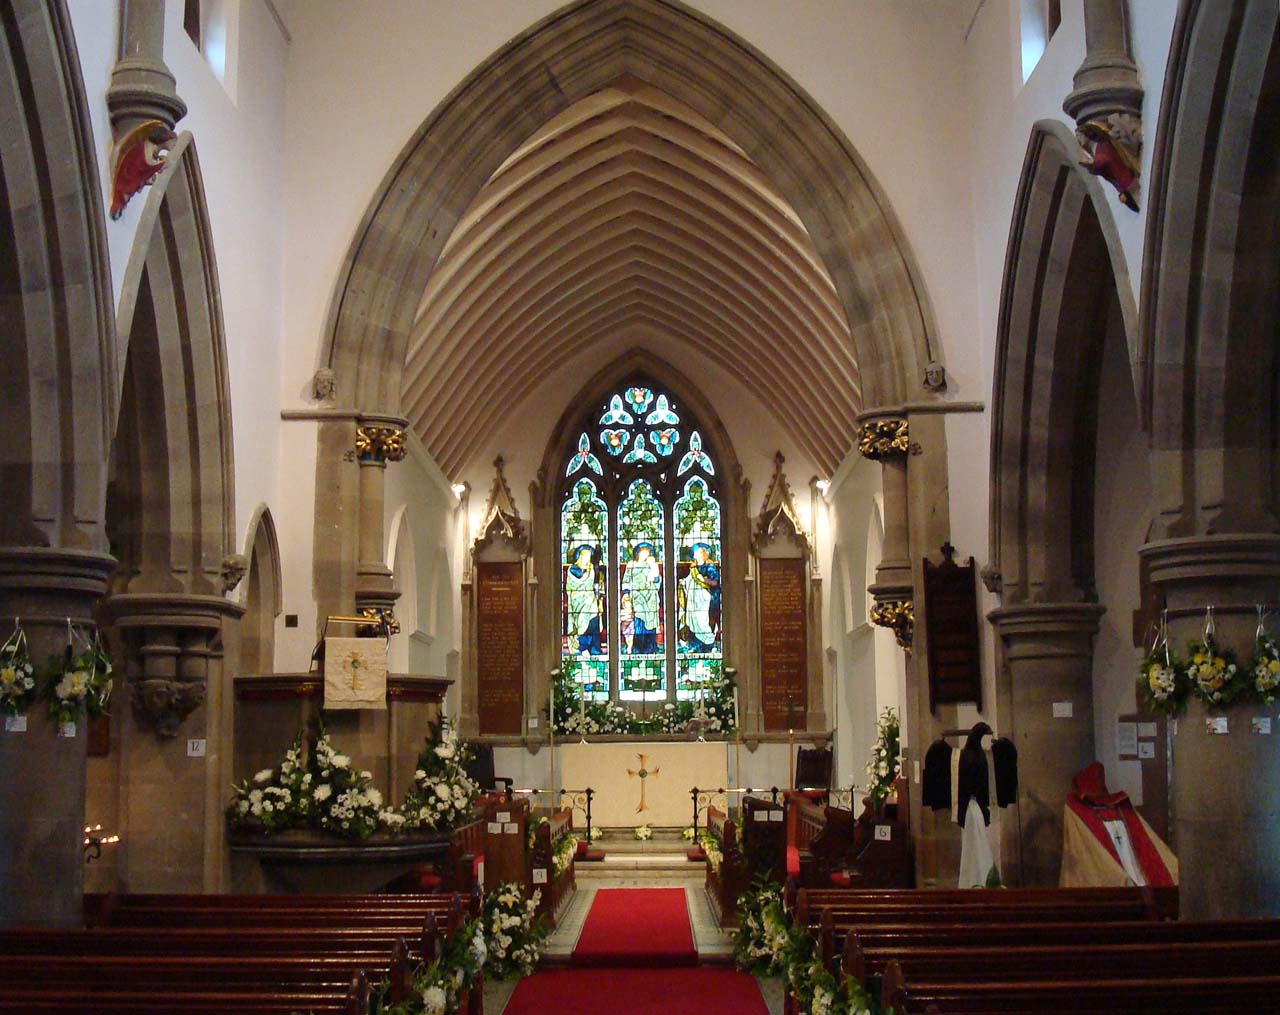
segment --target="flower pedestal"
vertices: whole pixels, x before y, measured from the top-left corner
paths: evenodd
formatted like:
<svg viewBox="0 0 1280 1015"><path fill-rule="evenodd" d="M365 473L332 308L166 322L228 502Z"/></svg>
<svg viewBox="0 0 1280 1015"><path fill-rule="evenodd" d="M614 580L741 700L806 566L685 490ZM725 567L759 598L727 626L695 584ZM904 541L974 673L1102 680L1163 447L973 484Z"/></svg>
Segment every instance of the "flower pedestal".
<svg viewBox="0 0 1280 1015"><path fill-rule="evenodd" d="M362 841L344 840L319 831L294 830L268 835L240 829L229 836L236 890L296 894L365 894L378 891L393 880L425 864L444 860L450 844L449 833L394 835L379 832Z"/></svg>

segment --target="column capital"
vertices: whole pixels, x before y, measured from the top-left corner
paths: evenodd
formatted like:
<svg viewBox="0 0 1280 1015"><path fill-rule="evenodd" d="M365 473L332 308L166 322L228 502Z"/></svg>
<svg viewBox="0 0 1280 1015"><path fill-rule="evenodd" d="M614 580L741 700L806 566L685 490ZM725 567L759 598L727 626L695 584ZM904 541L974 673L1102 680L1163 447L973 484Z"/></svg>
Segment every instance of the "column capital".
<svg viewBox="0 0 1280 1015"><path fill-rule="evenodd" d="M381 424L362 423L357 427L355 448L361 464L395 462L403 460L407 454L407 444L404 430L400 427Z"/></svg>
<svg viewBox="0 0 1280 1015"><path fill-rule="evenodd" d="M1096 603L1066 602L1048 602L999 607L986 615L1010 655L1048 656L1072 655L1092 652L1092 639L1097 632L1105 607Z"/></svg>
<svg viewBox="0 0 1280 1015"><path fill-rule="evenodd" d="M877 600L868 613L868 619L872 624L892 630L899 645L909 653L912 649L914 629L914 604L911 598L892 600Z"/></svg>
<svg viewBox="0 0 1280 1015"><path fill-rule="evenodd" d="M920 446L910 440L909 423L906 417L887 416L860 420L857 429L857 450L866 458L877 461L920 453Z"/></svg>

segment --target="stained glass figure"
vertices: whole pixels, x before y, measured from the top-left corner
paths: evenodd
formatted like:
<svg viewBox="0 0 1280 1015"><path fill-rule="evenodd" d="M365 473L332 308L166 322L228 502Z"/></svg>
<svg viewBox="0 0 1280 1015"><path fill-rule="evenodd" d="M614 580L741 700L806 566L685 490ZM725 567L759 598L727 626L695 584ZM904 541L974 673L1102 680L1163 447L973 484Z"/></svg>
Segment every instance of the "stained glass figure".
<svg viewBox="0 0 1280 1015"><path fill-rule="evenodd" d="M598 458L591 450L589 436L585 432L580 435L577 452L572 458L566 470L565 476L571 476L580 470L585 466L598 475L604 475Z"/></svg>
<svg viewBox="0 0 1280 1015"><path fill-rule="evenodd" d="M660 430L654 430L650 432L650 440L656 452L663 457L669 457L674 451L679 440L679 431L673 428L667 428Z"/></svg>
<svg viewBox="0 0 1280 1015"><path fill-rule="evenodd" d="M619 569L619 618L620 686L623 698L647 698L665 693L664 566L666 545L663 507L655 498L651 485L646 480L636 480L629 485L627 495L619 504L617 530Z"/></svg>
<svg viewBox="0 0 1280 1015"><path fill-rule="evenodd" d="M710 458L703 449L701 436L697 430L693 430L689 437L688 450L682 457L677 469L677 476L681 475L693 468L700 468L710 475L714 475L714 468Z"/></svg>
<svg viewBox="0 0 1280 1015"><path fill-rule="evenodd" d="M659 394L657 398L657 403L653 411L649 413L645 419L646 424L650 426L674 425L680 422L679 416L669 406L667 396Z"/></svg>
<svg viewBox="0 0 1280 1015"><path fill-rule="evenodd" d="M711 678L718 679L722 662L721 601L721 508L702 477L692 477L685 483L682 495L676 500L673 511L677 550L677 634L678 638L677 697L694 698Z"/></svg>
<svg viewBox="0 0 1280 1015"><path fill-rule="evenodd" d="M656 463L658 458L647 448L643 434L637 434L633 448L623 459L624 465L636 462Z"/></svg>
<svg viewBox="0 0 1280 1015"><path fill-rule="evenodd" d="M606 429L601 431L600 440L603 447L610 455L617 456L622 454L630 441L631 433L628 429Z"/></svg>
<svg viewBox="0 0 1280 1015"><path fill-rule="evenodd" d="M614 394L611 399L608 408L598 421L600 425L608 426L621 425L630 425L634 423L634 417L624 409L621 396Z"/></svg>
<svg viewBox="0 0 1280 1015"><path fill-rule="evenodd" d="M609 651L606 609L607 568L604 552L606 541L607 507L599 495L593 480L583 479L577 482L561 508L561 533L563 642L562 658L581 661L578 671L586 690L594 696L608 696L607 662Z"/></svg>
<svg viewBox="0 0 1280 1015"><path fill-rule="evenodd" d="M642 415L653 400L653 393L649 388L642 386L632 386L626 390L625 396L627 402L636 415Z"/></svg>

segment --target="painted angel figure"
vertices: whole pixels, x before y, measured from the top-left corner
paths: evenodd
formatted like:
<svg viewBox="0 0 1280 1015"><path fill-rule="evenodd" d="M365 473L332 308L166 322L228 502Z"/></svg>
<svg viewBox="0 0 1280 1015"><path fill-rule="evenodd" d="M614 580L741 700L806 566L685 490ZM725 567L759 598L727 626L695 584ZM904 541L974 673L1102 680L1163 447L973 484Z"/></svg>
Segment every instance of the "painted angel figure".
<svg viewBox="0 0 1280 1015"><path fill-rule="evenodd" d="M584 543L574 550L571 563L566 568L565 586L567 598L567 636L577 639L576 651L581 655L603 655L601 632L601 614L602 598L599 587L594 548Z"/></svg>
<svg viewBox="0 0 1280 1015"><path fill-rule="evenodd" d="M716 627L720 613L721 577L719 566L711 559L711 546L704 542L697 542L691 548L692 561L687 575L679 581L685 603L684 629L680 632L688 650L695 652L712 652L716 646Z"/></svg>

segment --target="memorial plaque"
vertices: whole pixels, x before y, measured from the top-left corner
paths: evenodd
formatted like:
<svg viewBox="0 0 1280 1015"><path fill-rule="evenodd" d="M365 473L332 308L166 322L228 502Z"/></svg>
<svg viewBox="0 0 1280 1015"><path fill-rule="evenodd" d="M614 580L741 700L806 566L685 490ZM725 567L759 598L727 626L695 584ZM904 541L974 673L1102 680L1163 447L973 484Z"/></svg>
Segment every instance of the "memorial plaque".
<svg viewBox="0 0 1280 1015"><path fill-rule="evenodd" d="M949 543L943 546L944 562L938 566L924 560L924 583L927 629L930 709L942 704L973 702L980 711L982 707L981 664L975 565L971 556L967 565L957 565L954 560L954 549Z"/></svg>
<svg viewBox="0 0 1280 1015"><path fill-rule="evenodd" d="M805 561L800 558L763 558L758 561L758 583L760 611L760 654L763 718L765 731L780 731L805 727L807 703L807 646Z"/></svg>
<svg viewBox="0 0 1280 1015"><path fill-rule="evenodd" d="M520 561L508 562L480 562L476 564L478 717L480 734L519 736L522 731L524 669L523 622L523 566Z"/></svg>

